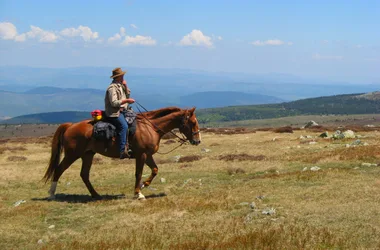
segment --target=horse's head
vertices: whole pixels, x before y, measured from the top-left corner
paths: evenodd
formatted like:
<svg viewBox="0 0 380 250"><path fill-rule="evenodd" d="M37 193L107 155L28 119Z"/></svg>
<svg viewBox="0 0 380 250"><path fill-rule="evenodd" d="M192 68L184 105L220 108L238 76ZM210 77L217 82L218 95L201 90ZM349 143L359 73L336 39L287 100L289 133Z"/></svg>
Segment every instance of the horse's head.
<svg viewBox="0 0 380 250"><path fill-rule="evenodd" d="M181 125L179 129L182 134L184 134L191 144L195 145L199 145L201 142L201 138L200 131L197 119L195 115L195 108L191 108L193 109L185 110L185 111L183 116Z"/></svg>

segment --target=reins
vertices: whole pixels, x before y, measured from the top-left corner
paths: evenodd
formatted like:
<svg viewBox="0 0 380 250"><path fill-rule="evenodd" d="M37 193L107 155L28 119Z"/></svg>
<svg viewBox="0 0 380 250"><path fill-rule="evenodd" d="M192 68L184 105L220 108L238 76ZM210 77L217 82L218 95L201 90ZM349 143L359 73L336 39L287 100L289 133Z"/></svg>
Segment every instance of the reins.
<svg viewBox="0 0 380 250"><path fill-rule="evenodd" d="M140 109L139 106L147 112L149 112L146 108L139 103L140 102L135 101L136 105L137 103L136 107L143 118L149 122L152 126L158 130L158 132L161 132L162 134L166 134L165 132L156 125L150 121L150 119L146 117ZM187 140L178 136L178 135L171 131L167 132L170 133L179 139L181 141L177 141L181 144L179 145L173 149L169 151L164 153L157 152L155 153L159 154L163 155L168 154L172 152L186 143L187 143Z"/></svg>

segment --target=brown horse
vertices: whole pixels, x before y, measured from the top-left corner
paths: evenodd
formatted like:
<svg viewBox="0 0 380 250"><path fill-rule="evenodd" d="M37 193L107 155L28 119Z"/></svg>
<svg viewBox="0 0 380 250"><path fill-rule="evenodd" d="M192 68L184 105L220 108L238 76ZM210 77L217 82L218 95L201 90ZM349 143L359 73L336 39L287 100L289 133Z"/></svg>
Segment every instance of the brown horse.
<svg viewBox="0 0 380 250"><path fill-rule="evenodd" d="M176 128L194 145L198 145L201 141L199 126L195 114L195 108L186 110L175 107L169 107L153 111L142 113L137 115L137 127L134 135L129 141L136 161L135 178L136 176L134 198L139 199L145 199L145 197L141 192L142 188L150 185L152 181L158 172L158 168L152 156L158 151L160 141L163 135ZM89 120L76 123L66 123L59 126L54 135L52 143L51 156L49 166L44 176L45 181L52 180L51 186L49 192L49 199L54 199L57 183L60 177L66 169L78 159L82 158L82 166L80 175L88 190L93 198L101 199L101 196L94 189L89 179L89 175L94 155L98 153L108 157L119 158L118 139L110 144L107 150L105 150L105 143L101 141L97 141L92 137L93 129L93 123ZM152 171L150 176L141 184L143 168L145 163L149 166ZM64 157L60 163L60 156L63 149Z"/></svg>

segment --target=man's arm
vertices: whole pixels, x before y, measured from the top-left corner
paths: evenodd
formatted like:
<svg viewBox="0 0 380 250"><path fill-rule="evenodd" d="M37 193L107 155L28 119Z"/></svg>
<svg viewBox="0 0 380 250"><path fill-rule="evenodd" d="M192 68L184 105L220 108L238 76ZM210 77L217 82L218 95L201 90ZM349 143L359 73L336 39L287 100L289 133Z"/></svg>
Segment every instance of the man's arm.
<svg viewBox="0 0 380 250"><path fill-rule="evenodd" d="M122 104L127 103L125 102L123 103L123 100L119 100L118 97L116 89L114 87L110 87L107 91L108 97L110 101L111 106L115 108L119 108Z"/></svg>

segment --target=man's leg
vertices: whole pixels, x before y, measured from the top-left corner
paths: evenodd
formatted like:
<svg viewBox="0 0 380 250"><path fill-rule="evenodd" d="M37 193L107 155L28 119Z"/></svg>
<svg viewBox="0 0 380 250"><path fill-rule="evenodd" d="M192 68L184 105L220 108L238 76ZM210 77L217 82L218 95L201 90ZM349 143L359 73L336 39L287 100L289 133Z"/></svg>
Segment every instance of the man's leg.
<svg viewBox="0 0 380 250"><path fill-rule="evenodd" d="M126 133L128 126L128 124L126 124L127 128L125 128L125 124L123 123L123 119L119 119L122 117L122 113L119 117L109 117L107 120L115 126L116 128L119 139L119 146L120 158L122 159L128 157L125 152L126 140Z"/></svg>
<svg viewBox="0 0 380 250"><path fill-rule="evenodd" d="M129 149L128 144L128 123L127 123L123 114L120 114L119 118L118 116L118 121L120 125L119 136L120 143L119 147L121 156L122 159L122 155L127 154L127 157L129 157L128 150Z"/></svg>

